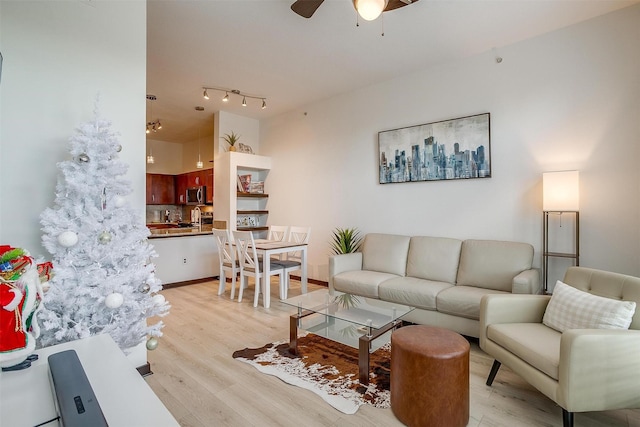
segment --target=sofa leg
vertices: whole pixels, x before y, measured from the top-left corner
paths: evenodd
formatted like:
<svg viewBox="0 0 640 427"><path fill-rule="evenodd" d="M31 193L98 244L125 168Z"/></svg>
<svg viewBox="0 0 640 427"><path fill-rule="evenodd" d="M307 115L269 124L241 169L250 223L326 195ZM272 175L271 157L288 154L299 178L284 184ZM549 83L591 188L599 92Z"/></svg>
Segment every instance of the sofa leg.
<svg viewBox="0 0 640 427"><path fill-rule="evenodd" d="M562 410L563 418L563 427L573 427L574 423L573 422L573 418L574 413L573 412L569 412L563 408Z"/></svg>
<svg viewBox="0 0 640 427"><path fill-rule="evenodd" d="M494 360L490 373L486 382L486 386L491 386L499 369L501 365L501 362Z"/></svg>

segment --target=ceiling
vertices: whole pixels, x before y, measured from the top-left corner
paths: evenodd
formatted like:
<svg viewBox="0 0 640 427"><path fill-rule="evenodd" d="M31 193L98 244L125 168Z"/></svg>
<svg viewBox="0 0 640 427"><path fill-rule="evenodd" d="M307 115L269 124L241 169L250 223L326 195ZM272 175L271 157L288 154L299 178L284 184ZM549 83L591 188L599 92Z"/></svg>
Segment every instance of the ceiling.
<svg viewBox="0 0 640 427"><path fill-rule="evenodd" d="M293 0L147 0L147 93L156 95L157 101L147 101L147 120L160 119L164 128L148 135L149 139L180 143L189 142L213 133L213 113L220 109L259 120L299 108L313 102L443 63L451 62L493 50L499 56L501 47L589 19L636 3L640 0L617 1L545 0L420 0L411 5L383 14L383 19L369 22L361 20L356 27L356 15L351 0L326 0L310 19L302 18L290 10ZM231 94L229 103L221 103L224 92L209 91L210 100L203 99L203 86L220 87L266 98L267 108L261 109L261 100L247 99L247 107L242 107L240 97ZM195 106L203 106L205 111L196 111Z"/></svg>

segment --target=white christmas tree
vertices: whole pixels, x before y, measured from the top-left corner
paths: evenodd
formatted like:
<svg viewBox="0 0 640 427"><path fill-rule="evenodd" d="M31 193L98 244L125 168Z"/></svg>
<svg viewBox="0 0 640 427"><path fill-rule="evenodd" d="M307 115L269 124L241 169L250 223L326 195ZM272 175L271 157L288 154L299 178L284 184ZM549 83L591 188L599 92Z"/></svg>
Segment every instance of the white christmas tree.
<svg viewBox="0 0 640 427"><path fill-rule="evenodd" d="M122 350L127 351L146 339L147 349L154 350L158 344L157 337L161 337L162 321L147 326L147 318L168 315L169 305L160 293L161 283L155 276L151 258L157 255L147 239L149 232L143 221L129 205L125 198L131 191L130 182L123 177L129 167L117 159L122 148L109 122L100 118L96 108L95 120L81 125L71 139L71 159L57 164L61 172L56 188L55 206L44 211L41 215L43 245L53 256L54 274L43 300L43 307L38 319L42 327L38 345L42 347L108 332Z"/></svg>

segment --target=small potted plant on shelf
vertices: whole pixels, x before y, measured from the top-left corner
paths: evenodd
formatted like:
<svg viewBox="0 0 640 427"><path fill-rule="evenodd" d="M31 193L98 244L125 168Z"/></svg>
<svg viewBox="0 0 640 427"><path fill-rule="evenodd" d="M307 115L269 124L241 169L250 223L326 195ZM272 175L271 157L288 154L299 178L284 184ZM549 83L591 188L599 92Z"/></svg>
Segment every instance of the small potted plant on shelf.
<svg viewBox="0 0 640 427"><path fill-rule="evenodd" d="M233 131L229 134L225 134L222 138L223 139L229 144L229 151L236 151L235 143L238 141L240 136L236 134Z"/></svg>

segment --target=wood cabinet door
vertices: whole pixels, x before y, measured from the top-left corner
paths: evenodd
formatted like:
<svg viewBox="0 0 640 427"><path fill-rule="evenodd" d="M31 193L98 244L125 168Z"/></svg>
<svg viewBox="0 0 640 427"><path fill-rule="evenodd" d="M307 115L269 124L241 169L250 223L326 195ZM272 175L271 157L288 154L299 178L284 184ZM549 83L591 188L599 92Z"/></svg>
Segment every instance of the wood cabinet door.
<svg viewBox="0 0 640 427"><path fill-rule="evenodd" d="M214 189L214 182L213 169L209 169L204 171L206 175L205 183L207 188L206 189L206 203L213 203Z"/></svg>
<svg viewBox="0 0 640 427"><path fill-rule="evenodd" d="M153 195L152 191L152 174L147 173L146 176L146 204L155 204Z"/></svg>
<svg viewBox="0 0 640 427"><path fill-rule="evenodd" d="M158 183L156 187L155 177L153 183L153 188L158 188L158 192L160 195L161 204L175 204L175 177L172 175L158 175Z"/></svg>
<svg viewBox="0 0 640 427"><path fill-rule="evenodd" d="M186 190L188 186L187 184L188 180L187 174L181 174L176 176L175 184L176 186L175 199L176 203L182 205L186 204Z"/></svg>

